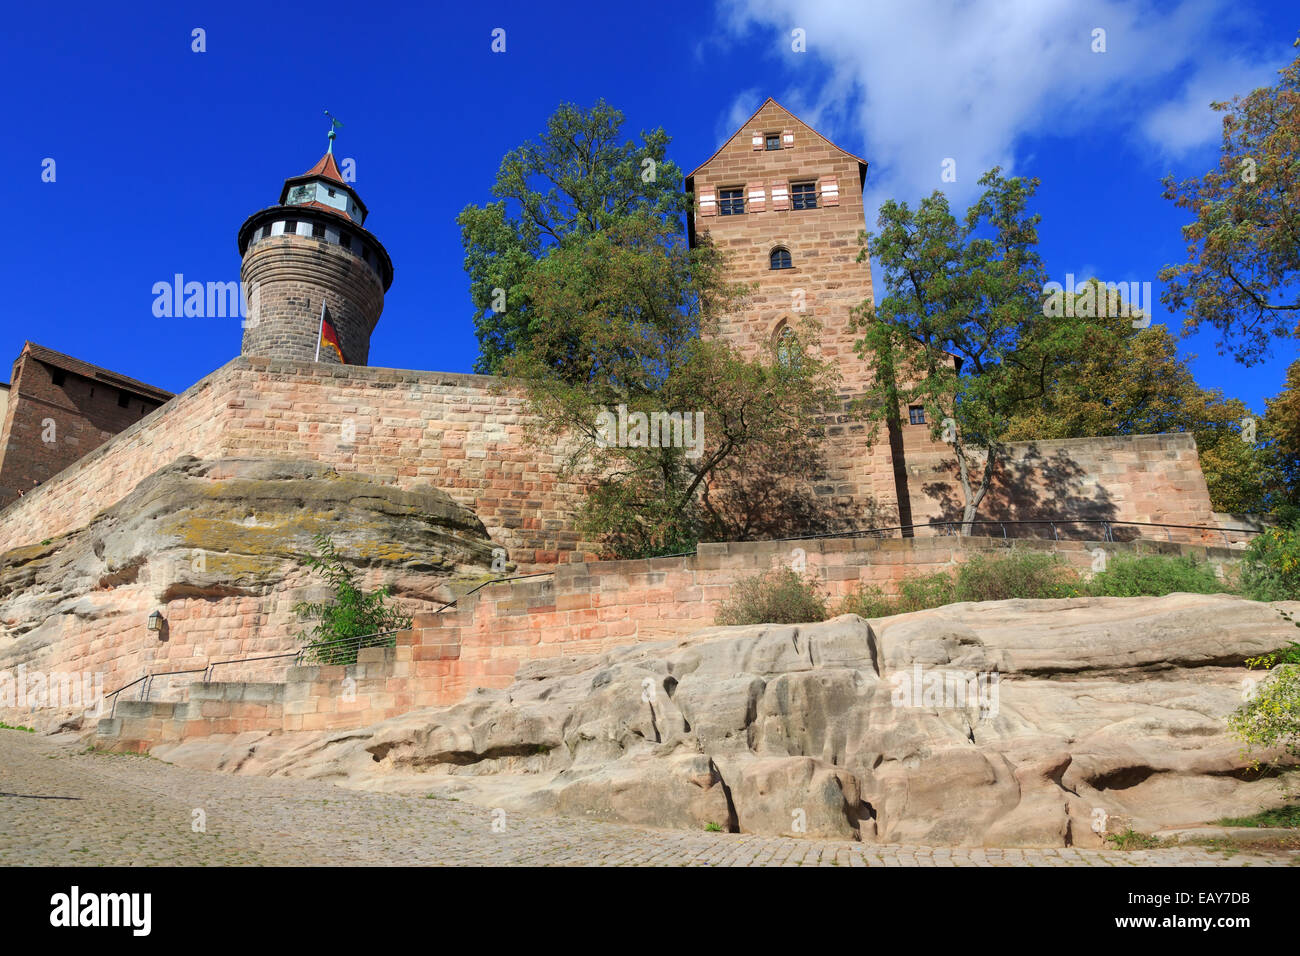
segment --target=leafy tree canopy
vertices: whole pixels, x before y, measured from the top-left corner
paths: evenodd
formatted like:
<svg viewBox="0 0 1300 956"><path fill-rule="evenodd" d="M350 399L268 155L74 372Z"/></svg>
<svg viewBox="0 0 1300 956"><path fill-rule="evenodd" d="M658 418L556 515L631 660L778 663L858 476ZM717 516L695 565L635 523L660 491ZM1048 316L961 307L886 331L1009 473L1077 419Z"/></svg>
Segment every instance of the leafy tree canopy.
<svg viewBox="0 0 1300 956"><path fill-rule="evenodd" d="M864 337L857 343L858 352L871 365L874 383L857 407L876 423L890 420L902 403L920 401L930 410L933 435L952 442L964 500L963 521L972 522L1006 454L1012 420L1025 404L1042 398L1058 357L1074 351L1088 319L1047 318L1042 304L1045 275L1037 250L1039 217L1027 211L1038 180L1003 177L996 167L979 180L985 191L959 223L940 190L922 200L916 211L891 199L882 205L878 220L879 233L864 236L863 259L869 253L883 276L885 293L879 304L863 303L856 316Z"/></svg>
<svg viewBox="0 0 1300 956"><path fill-rule="evenodd" d="M601 100L591 110L563 103L549 119L543 134L511 151L502 159L492 191L494 199L482 206L468 205L457 217L466 254L465 267L470 279L480 353L474 370L499 375L505 360L541 330L525 276L533 264L557 248L599 232L632 215L647 215L677 223L688 205L679 168L665 157L670 137L660 128L641 135L639 142L621 140L624 115Z"/></svg>
<svg viewBox="0 0 1300 956"><path fill-rule="evenodd" d="M535 324L534 331L502 365L507 374L524 382L541 441L550 444L562 437L570 452L564 467L591 487L579 514L584 530L621 556L667 553L691 547L702 536L735 537L740 523L727 505L730 493L714 486L726 469L779 461L788 480L805 474L816 454L815 416L832 401L835 378L828 367L803 350L781 362L772 347L764 356L744 357L734 345L715 336L717 317L740 307L747 290L728 281L722 253L706 240L691 249L673 227L654 215L630 216L557 247L523 275ZM656 415L677 415L680 425L646 431Z"/></svg>
<svg viewBox="0 0 1300 956"><path fill-rule="evenodd" d="M1172 309L1185 311L1184 333L1189 335L1206 323L1219 331L1218 349L1249 366L1265 359L1277 339L1300 338L1300 61L1299 57L1281 72L1278 83L1212 107L1224 113L1221 155L1217 169L1179 183L1167 176L1164 196L1194 214L1194 220L1182 229L1189 259L1184 264L1166 267L1159 276L1167 284L1162 300Z"/></svg>

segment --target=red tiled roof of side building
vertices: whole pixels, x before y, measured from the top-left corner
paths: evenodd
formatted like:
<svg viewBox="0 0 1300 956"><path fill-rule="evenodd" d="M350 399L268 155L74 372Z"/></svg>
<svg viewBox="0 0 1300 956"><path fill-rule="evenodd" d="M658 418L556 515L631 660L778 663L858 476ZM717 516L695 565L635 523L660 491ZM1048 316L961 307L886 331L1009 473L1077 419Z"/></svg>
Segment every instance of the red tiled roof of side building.
<svg viewBox="0 0 1300 956"><path fill-rule="evenodd" d="M33 359L94 381L101 381L149 399L164 402L173 397L173 393L58 352L28 341L24 345L23 351Z"/></svg>

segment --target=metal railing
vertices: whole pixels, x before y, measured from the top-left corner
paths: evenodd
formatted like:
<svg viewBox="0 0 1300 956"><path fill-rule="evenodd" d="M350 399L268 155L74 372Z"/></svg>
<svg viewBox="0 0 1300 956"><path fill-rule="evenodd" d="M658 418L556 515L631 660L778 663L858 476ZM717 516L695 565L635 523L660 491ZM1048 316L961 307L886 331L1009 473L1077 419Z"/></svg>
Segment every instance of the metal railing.
<svg viewBox="0 0 1300 956"><path fill-rule="evenodd" d="M248 664L262 661L292 659L290 666L309 664L355 664L360 649L372 647L392 647L396 645L396 635L400 631L395 629L329 641L309 643L293 652L208 662L204 667L147 673L104 696L106 700L113 699L109 717L114 717L117 702L124 692L140 684L141 690L136 700L149 701L156 679L185 674L203 674L202 682L211 682L216 668L238 664Z"/></svg>
<svg viewBox="0 0 1300 956"><path fill-rule="evenodd" d="M868 529L800 535L770 540L791 541L807 539L830 539L848 537L873 537L880 538L907 537L906 532L931 531L938 536L960 536L963 527L997 527L1003 538L1009 540L1014 536L1008 534L1007 529L1025 526L1048 526L1054 540L1061 540L1060 529L1078 525L1092 525L1100 530L1101 538L1073 540L1098 540L1111 543L1116 542L1115 531L1117 527L1152 528L1162 529L1168 541L1173 541L1172 530L1186 530L1200 532L1202 537L1209 535L1222 535L1225 545L1229 544L1229 535L1262 534L1258 529L1227 529L1219 527L1119 520L1106 518L1070 518L1059 517L1040 519L982 519L942 521Z"/></svg>
<svg viewBox="0 0 1300 956"><path fill-rule="evenodd" d="M355 663L359 652L363 648L396 646L396 635L400 629L393 629L372 634L356 636L329 641L308 643L299 649L296 664L346 664Z"/></svg>

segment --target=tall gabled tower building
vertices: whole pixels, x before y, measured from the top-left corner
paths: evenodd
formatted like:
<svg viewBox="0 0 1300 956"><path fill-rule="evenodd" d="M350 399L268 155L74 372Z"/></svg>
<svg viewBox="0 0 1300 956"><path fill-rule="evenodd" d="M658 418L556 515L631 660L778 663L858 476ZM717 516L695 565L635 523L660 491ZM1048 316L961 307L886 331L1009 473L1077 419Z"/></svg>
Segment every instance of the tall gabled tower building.
<svg viewBox="0 0 1300 956"><path fill-rule="evenodd" d="M688 177L686 185L697 199L688 220L692 245L703 231L729 256L734 281L758 284L758 291L744 312L724 319L720 333L749 352L767 341L775 342L808 316L822 325L820 355L838 367L850 392L861 390L863 365L853 354L854 336L848 328L852 309L872 296L870 269L857 261L859 232L865 227L862 189L867 169L866 161L836 146L770 98L724 145Z"/></svg>
<svg viewBox="0 0 1300 956"><path fill-rule="evenodd" d="M757 292L742 311L722 319L719 332L749 354L794 333L802 319L811 318L820 325L819 356L840 371L845 403L869 385L869 366L853 351L857 335L850 328L853 309L873 297L869 264L859 261L859 233L866 228L863 188L868 170L866 161L835 145L769 97L714 155L687 177L686 186L695 200L687 221L692 246L705 232L728 256L733 281L757 284ZM874 511L849 520L909 524L913 521L906 452L946 455L949 449L931 440L923 409L902 409L900 422L870 446L865 423L854 421L846 409L826 425L825 473L812 479L817 496L841 512L857 503L874 502Z"/></svg>
<svg viewBox="0 0 1300 956"><path fill-rule="evenodd" d="M278 204L251 215L238 230L238 245L243 260L241 275L250 302L241 351L246 355L310 361L316 359L322 309L337 335L345 364L367 365L370 337L382 312L385 294L392 282L393 268L389 255L377 238L363 227L368 211L354 188L343 180L331 148L308 172L285 180ZM339 357L332 349L320 349L319 361L339 364Z"/></svg>

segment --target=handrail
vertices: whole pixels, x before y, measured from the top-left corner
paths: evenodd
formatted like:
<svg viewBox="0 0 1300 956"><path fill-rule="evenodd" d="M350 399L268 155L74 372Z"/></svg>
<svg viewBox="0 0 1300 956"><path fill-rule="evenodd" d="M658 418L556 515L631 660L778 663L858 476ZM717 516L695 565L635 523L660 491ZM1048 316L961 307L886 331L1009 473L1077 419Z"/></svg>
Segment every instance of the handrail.
<svg viewBox="0 0 1300 956"><path fill-rule="evenodd" d="M210 662L201 668L192 668L144 674L105 696L113 698L113 708L109 716L114 716L116 703L120 693L142 682L146 683L141 693L140 700L148 700L153 678L191 673L204 673L206 682L215 667L237 663L248 663L256 661L285 658L293 658L300 664L305 654L324 648L331 648L338 645L357 644L359 650L361 646L360 642L373 638L399 633L401 629L393 629L369 634L306 645L295 651L281 654L267 655ZM371 646L385 646L375 644Z"/></svg>

